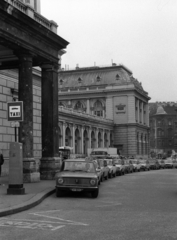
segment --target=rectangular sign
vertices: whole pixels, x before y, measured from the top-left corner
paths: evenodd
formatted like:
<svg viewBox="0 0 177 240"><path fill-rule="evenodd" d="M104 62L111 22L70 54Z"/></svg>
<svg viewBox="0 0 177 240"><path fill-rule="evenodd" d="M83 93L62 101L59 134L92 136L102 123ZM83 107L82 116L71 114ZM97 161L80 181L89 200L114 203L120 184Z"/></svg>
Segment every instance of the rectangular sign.
<svg viewBox="0 0 177 240"><path fill-rule="evenodd" d="M23 102L21 101L18 101L14 102L8 102L7 105L8 117L8 121L23 121Z"/></svg>

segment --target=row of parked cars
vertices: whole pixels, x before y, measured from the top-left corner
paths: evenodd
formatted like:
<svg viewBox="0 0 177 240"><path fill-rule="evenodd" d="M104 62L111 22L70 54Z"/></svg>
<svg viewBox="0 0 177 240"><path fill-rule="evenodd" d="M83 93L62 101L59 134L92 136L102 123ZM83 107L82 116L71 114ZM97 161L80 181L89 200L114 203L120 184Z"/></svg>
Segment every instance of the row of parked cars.
<svg viewBox="0 0 177 240"><path fill-rule="evenodd" d="M112 158L111 157L106 159L101 157L95 157L94 161L95 161L96 166L99 177L99 183L110 178L117 176L120 176L129 173L144 171L155 170L169 168L177 168L177 162L176 160L166 159L167 160L159 159L151 159L147 160L139 159L128 159L124 158L120 159Z"/></svg>
<svg viewBox="0 0 177 240"><path fill-rule="evenodd" d="M96 156L89 158L67 159L62 161L61 167L60 171L56 175L56 196L60 197L66 192L89 192L93 198L98 197L99 191L99 187L100 183L109 178L115 177L119 175L123 175L128 173L144 171L153 169L170 168L177 167L177 163L169 159L165 160L159 160L127 159L123 157L121 158L113 158L106 156L107 157L102 156L98 157L99 156Z"/></svg>

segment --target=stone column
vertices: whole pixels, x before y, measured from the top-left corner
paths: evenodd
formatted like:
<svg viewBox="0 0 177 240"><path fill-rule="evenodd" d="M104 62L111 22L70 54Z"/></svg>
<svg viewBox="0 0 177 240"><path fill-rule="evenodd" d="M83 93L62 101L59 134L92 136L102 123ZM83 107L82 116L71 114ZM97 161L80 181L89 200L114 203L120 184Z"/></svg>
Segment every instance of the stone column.
<svg viewBox="0 0 177 240"><path fill-rule="evenodd" d="M85 127L81 126L81 154L85 153L84 152L83 145L84 145L83 141L84 143L84 135L83 137L84 128Z"/></svg>
<svg viewBox="0 0 177 240"><path fill-rule="evenodd" d="M102 146L103 148L106 147L105 144L105 138L103 137L105 137L104 133L105 135L105 130L103 128L102 135Z"/></svg>
<svg viewBox="0 0 177 240"><path fill-rule="evenodd" d="M98 134L99 130L100 129L96 128L95 133L95 138L96 140L95 141L94 148L98 148Z"/></svg>
<svg viewBox="0 0 177 240"><path fill-rule="evenodd" d="M32 56L28 53L23 53L18 56L20 61L19 70L19 101L23 101L24 109L24 118L23 122L20 122L19 136L19 140L23 145L23 181L26 182L38 182L40 179L39 167L39 163L38 161L34 159L33 154L33 92L32 71Z"/></svg>
<svg viewBox="0 0 177 240"><path fill-rule="evenodd" d="M91 134L92 130L90 125L89 128L88 133L89 131L88 138L89 138L88 141L88 148L91 148Z"/></svg>
<svg viewBox="0 0 177 240"><path fill-rule="evenodd" d="M65 146L65 131L66 129L65 122L63 122L63 130L62 128L63 134L63 146Z"/></svg>
<svg viewBox="0 0 177 240"><path fill-rule="evenodd" d="M89 114L90 114L90 102L88 98L87 101L87 108L86 113Z"/></svg>
<svg viewBox="0 0 177 240"><path fill-rule="evenodd" d="M140 111L139 104L140 106L139 99L137 99L137 100L137 122L140 123Z"/></svg>
<svg viewBox="0 0 177 240"><path fill-rule="evenodd" d="M60 165L60 160L58 152L59 145L58 142L58 66L50 63L46 63L41 66L42 70L41 82L42 82L42 110L42 148L41 171L41 179L55 179L55 174L59 171Z"/></svg>
<svg viewBox="0 0 177 240"><path fill-rule="evenodd" d="M142 123L144 126L144 103L142 101Z"/></svg>
<svg viewBox="0 0 177 240"><path fill-rule="evenodd" d="M108 131L107 134L107 141L108 139L107 147L110 147L110 131Z"/></svg>
<svg viewBox="0 0 177 240"><path fill-rule="evenodd" d="M75 154L75 125L73 123L73 128L71 129L73 129L72 133L73 137L73 145L72 143L73 150L73 154Z"/></svg>

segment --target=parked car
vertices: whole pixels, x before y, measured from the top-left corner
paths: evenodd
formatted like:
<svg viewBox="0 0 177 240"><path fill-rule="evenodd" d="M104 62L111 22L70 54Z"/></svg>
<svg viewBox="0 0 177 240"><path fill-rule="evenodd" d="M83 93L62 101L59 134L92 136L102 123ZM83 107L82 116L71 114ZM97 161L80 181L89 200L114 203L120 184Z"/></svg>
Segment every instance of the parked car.
<svg viewBox="0 0 177 240"><path fill-rule="evenodd" d="M172 160L173 164L173 168L177 168L177 160L175 159L176 160Z"/></svg>
<svg viewBox="0 0 177 240"><path fill-rule="evenodd" d="M107 161L101 158L98 159L98 160L101 170L103 174L102 175L102 181L107 180L109 176L109 168L107 164Z"/></svg>
<svg viewBox="0 0 177 240"><path fill-rule="evenodd" d="M173 168L173 162L171 158L166 158L168 159L164 160L165 164L165 168Z"/></svg>
<svg viewBox="0 0 177 240"><path fill-rule="evenodd" d="M62 162L61 168L60 172L56 174L56 196L59 197L65 192L90 192L93 198L97 198L98 194L99 194L98 177L96 170L95 164L91 161L87 161L84 159L67 159Z"/></svg>
<svg viewBox="0 0 177 240"><path fill-rule="evenodd" d="M156 158L155 163L156 170L157 170L161 168L161 166L158 160Z"/></svg>
<svg viewBox="0 0 177 240"><path fill-rule="evenodd" d="M156 168L155 159L151 159L150 158L149 163L150 170L156 170Z"/></svg>
<svg viewBox="0 0 177 240"><path fill-rule="evenodd" d="M165 164L164 159L159 159L158 161L161 169L164 169L165 168Z"/></svg>
<svg viewBox="0 0 177 240"><path fill-rule="evenodd" d="M109 168L109 178L116 177L116 167L113 161L113 159L104 159L107 161L107 165Z"/></svg>
<svg viewBox="0 0 177 240"><path fill-rule="evenodd" d="M137 172L139 172L141 167L141 166L138 160L137 159L133 159L131 160L134 167L134 171Z"/></svg>
<svg viewBox="0 0 177 240"><path fill-rule="evenodd" d="M140 159L139 161L138 159L138 163L140 166L140 170L144 170L144 171L148 170L149 172L150 168L150 162L147 160Z"/></svg>
<svg viewBox="0 0 177 240"><path fill-rule="evenodd" d="M124 161L125 173L132 173L134 171L134 167L131 160L127 159L124 159Z"/></svg>
<svg viewBox="0 0 177 240"><path fill-rule="evenodd" d="M125 167L122 163L122 160L120 159L113 159L114 163L116 167L116 175L119 176L126 174L125 173Z"/></svg>
<svg viewBox="0 0 177 240"><path fill-rule="evenodd" d="M93 162L95 165L98 178L98 180L99 186L100 184L103 180L103 172L98 161L99 160L93 160Z"/></svg>

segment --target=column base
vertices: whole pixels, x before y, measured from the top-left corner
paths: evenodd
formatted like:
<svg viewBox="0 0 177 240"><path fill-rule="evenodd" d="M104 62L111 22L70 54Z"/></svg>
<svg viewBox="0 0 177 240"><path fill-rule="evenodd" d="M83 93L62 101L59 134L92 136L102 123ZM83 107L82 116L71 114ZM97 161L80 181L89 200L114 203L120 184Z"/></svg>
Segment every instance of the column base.
<svg viewBox="0 0 177 240"><path fill-rule="evenodd" d="M49 157L47 158L42 158L41 161L40 172L40 176L41 180L54 180L55 178L56 173L60 171L61 162L61 158L57 157Z"/></svg>
<svg viewBox="0 0 177 240"><path fill-rule="evenodd" d="M39 164L39 160L37 160L33 158L24 158L23 161L23 182L26 183L30 183L39 182L40 180Z"/></svg>
<svg viewBox="0 0 177 240"><path fill-rule="evenodd" d="M25 188L23 188L23 184L17 184L15 185L9 185L9 188L7 190L7 194L10 195L10 194L14 195L18 195L25 194Z"/></svg>

